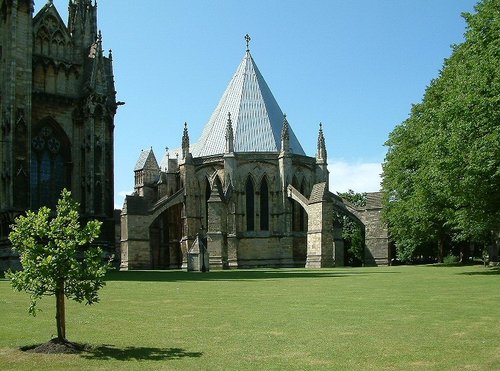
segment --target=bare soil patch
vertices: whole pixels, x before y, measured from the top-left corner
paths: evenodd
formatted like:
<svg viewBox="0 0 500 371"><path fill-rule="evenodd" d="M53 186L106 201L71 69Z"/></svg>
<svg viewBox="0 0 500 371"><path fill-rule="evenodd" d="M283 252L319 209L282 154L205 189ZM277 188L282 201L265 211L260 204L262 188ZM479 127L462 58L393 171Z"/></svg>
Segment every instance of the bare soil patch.
<svg viewBox="0 0 500 371"><path fill-rule="evenodd" d="M90 346L86 344L77 343L66 340L52 339L46 343L30 346L20 348L23 351L31 353L59 354L72 354L84 352L89 350Z"/></svg>

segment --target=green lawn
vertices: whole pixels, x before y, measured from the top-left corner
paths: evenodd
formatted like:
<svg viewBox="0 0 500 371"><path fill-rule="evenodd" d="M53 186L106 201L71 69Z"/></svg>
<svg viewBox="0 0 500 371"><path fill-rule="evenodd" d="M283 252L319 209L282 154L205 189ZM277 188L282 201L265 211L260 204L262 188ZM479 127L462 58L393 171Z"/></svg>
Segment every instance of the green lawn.
<svg viewBox="0 0 500 371"><path fill-rule="evenodd" d="M35 319L27 314L28 296L12 290L8 281L0 279L0 369L171 369L212 370L251 369L315 370L319 369L430 370L485 370L500 369L500 273L478 266L455 267L419 266L310 270L296 269L223 271L206 273L166 272L113 272L101 294L101 302L91 307L71 302L67 306L67 335L70 340L92 345L94 350L78 355L47 355L22 352L20 347L43 343L55 334L53 297L44 298L39 306L42 310Z"/></svg>

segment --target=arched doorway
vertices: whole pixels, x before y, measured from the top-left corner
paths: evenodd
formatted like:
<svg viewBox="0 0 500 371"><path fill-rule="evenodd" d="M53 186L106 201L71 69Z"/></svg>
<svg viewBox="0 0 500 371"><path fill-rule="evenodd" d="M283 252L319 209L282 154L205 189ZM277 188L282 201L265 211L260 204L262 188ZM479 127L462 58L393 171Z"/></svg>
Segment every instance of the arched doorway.
<svg viewBox="0 0 500 371"><path fill-rule="evenodd" d="M170 207L160 214L152 223L149 228L151 255L151 269L174 269L181 268L182 264L182 254L180 244L182 236L182 224L181 217L182 204L177 204Z"/></svg>

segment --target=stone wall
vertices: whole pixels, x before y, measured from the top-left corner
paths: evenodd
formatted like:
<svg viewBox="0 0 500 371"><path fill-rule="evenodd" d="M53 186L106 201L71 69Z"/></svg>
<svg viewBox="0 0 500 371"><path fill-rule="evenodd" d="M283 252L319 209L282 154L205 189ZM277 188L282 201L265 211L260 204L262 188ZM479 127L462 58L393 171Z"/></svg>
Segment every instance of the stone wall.
<svg viewBox="0 0 500 371"><path fill-rule="evenodd" d="M238 255L238 267L242 268L259 267L294 267L293 254L293 249L290 238L284 238L276 236L272 236L270 237L264 237L242 238L239 240Z"/></svg>
<svg viewBox="0 0 500 371"><path fill-rule="evenodd" d="M358 216L365 226L365 265L389 265L389 245L387 225L383 222L381 214L382 212L382 192L367 193L367 202L364 208L359 209Z"/></svg>

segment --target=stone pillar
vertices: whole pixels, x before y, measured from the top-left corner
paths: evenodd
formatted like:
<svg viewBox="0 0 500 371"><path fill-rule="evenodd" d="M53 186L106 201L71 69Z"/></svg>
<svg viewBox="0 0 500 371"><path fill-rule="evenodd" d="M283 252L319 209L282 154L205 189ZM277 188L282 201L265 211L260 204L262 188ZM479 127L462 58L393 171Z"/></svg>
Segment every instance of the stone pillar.
<svg viewBox="0 0 500 371"><path fill-rule="evenodd" d="M282 151L279 156L279 160L280 182L280 194L281 198L280 202L282 207L281 225L277 229L281 232L286 236L290 235L292 227L291 226L291 210L290 203L287 196L287 188L289 183L289 176L292 172L292 162L291 155L287 152Z"/></svg>
<svg viewBox="0 0 500 371"><path fill-rule="evenodd" d="M315 268L332 267L334 264L334 242L333 219L333 201L327 197L327 183L323 182L314 185L308 207L308 224L307 249L306 268Z"/></svg>
<svg viewBox="0 0 500 371"><path fill-rule="evenodd" d="M382 217L382 193L378 192L367 193L366 206L355 210L350 210L359 220L364 226L365 247L364 254L364 265L372 266L375 265L389 265L389 247L388 228Z"/></svg>
<svg viewBox="0 0 500 371"><path fill-rule="evenodd" d="M183 234L181 239L182 265L183 269L187 268L187 253L194 241L201 227L199 208L197 204L197 197L199 203L199 191L197 183L195 169L191 153L186 153L184 158L179 165L180 176L181 180L181 185L184 189L184 199L182 216L183 222Z"/></svg>
<svg viewBox="0 0 500 371"><path fill-rule="evenodd" d="M227 209L228 209L227 216L227 264L228 268L238 268L238 240L236 236L236 206L234 202L230 201L228 204Z"/></svg>
<svg viewBox="0 0 500 371"><path fill-rule="evenodd" d="M149 216L129 213L128 204L134 201L133 198L137 199L139 197L127 196L121 216L121 259L120 270L150 269L152 264L149 230L151 219Z"/></svg>
<svg viewBox="0 0 500 371"><path fill-rule="evenodd" d="M222 201L216 186L215 183L208 201L208 223L207 244L207 248L209 255L210 269L221 269L226 268L227 264L226 225L226 213L225 206Z"/></svg>
<svg viewBox="0 0 500 371"><path fill-rule="evenodd" d="M193 243L196 237L196 232L200 230L201 224L199 220L191 214L190 215L188 210L191 206L187 201L183 209L183 235L181 239L180 243L182 258L182 264L181 268L183 269L187 268L187 253L190 247Z"/></svg>

